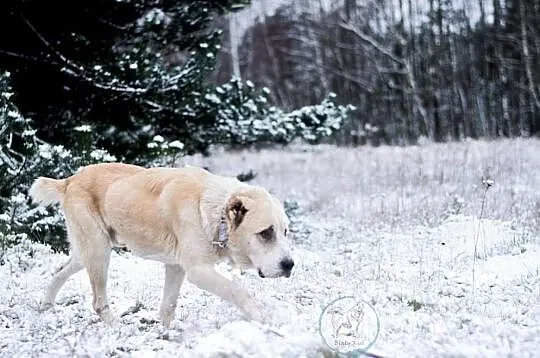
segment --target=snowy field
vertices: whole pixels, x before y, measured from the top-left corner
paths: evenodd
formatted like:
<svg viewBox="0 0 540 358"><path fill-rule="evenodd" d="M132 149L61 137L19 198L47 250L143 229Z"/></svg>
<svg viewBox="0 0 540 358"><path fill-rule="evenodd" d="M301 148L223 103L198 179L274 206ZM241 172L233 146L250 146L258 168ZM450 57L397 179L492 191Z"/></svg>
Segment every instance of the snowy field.
<svg viewBox="0 0 540 358"><path fill-rule="evenodd" d="M92 309L89 283L84 271L73 276L59 293L55 309L45 313L37 313L38 302L53 273L66 259L65 255L51 253L46 246L22 245L10 250L7 264L0 267L0 356L8 357L331 357L332 353L322 341L317 328L321 312L333 300L347 295L372 303L379 317L381 332L369 352L384 357L540 357L540 141L532 139L415 146L405 148L389 147L347 149L322 146L216 154L210 158L192 157L184 159L187 164L202 165L219 174L232 175L252 170L258 174L252 182L265 186L279 197L298 203L294 221L295 268L290 279L260 279L253 271L242 274L222 265L218 269L244 286L273 313L274 322L270 327L247 322L231 304L200 290L187 281L182 288L176 319L167 331L156 322L164 272L160 264L121 254L113 254L109 279L109 295L114 311L124 314L119 327L109 328L98 320ZM481 181L492 180L494 184L489 188Z"/></svg>

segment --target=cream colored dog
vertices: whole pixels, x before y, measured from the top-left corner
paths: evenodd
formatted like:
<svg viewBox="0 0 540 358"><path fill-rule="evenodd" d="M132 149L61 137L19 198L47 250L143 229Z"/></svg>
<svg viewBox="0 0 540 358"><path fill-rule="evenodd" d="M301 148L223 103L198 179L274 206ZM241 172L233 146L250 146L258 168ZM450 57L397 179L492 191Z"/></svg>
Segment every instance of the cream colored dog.
<svg viewBox="0 0 540 358"><path fill-rule="evenodd" d="M41 177L34 182L29 193L34 201L44 204L62 203L71 247L71 258L55 275L41 303L41 311L53 306L58 291L69 277L83 268L87 269L93 293L93 307L104 322L112 323L117 320L110 310L106 292L107 274L112 247L127 247L136 255L165 263L165 282L160 317L165 326L169 326L174 317L180 287L186 274L190 282L235 304L251 319L261 321L265 317L262 308L247 292L215 271L214 264L226 258L245 268L257 268L261 277L289 277L294 264L286 239L289 221L280 202L262 188L245 184L235 179L218 176L199 168L144 168L128 164L113 163L86 166L70 177L58 180Z"/></svg>

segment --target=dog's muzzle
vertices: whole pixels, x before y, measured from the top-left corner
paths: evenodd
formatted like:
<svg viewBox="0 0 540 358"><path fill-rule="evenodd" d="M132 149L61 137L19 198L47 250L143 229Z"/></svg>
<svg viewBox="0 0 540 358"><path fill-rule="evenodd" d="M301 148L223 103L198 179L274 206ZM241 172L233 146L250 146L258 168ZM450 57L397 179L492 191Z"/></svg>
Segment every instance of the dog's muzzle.
<svg viewBox="0 0 540 358"><path fill-rule="evenodd" d="M289 277L290 277L292 269L294 266L294 262L292 258L285 258L280 261L280 267L282 271L282 276Z"/></svg>
<svg viewBox="0 0 540 358"><path fill-rule="evenodd" d="M292 268L294 267L294 263L293 259L289 258L285 258L280 261L279 266L279 267L281 271L279 275L280 276L289 278L291 275ZM263 278L267 277L265 275L259 267L258 272L259 277ZM271 277L275 277L277 276L273 276Z"/></svg>

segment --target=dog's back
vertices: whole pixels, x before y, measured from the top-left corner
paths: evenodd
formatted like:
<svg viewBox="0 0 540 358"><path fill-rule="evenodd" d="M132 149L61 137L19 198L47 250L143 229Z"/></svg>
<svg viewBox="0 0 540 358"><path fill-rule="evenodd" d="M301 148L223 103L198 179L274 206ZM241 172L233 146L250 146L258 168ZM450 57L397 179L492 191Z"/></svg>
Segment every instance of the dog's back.
<svg viewBox="0 0 540 358"><path fill-rule="evenodd" d="M133 165L118 163L105 163L103 164L96 164L83 167L73 175L64 179L55 179L43 177L36 179L29 191L30 196L34 202L48 205L58 203L63 203L67 192L75 187L79 190L87 191L90 195L98 201L94 204L99 208L102 208L102 200L105 192L116 180L130 176L146 169L145 168Z"/></svg>

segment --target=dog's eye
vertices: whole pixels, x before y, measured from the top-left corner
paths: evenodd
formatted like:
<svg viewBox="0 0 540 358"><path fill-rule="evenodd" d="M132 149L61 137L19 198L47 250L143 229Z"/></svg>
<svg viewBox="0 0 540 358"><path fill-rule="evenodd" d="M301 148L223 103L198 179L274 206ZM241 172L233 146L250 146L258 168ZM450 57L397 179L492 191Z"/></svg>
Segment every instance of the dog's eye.
<svg viewBox="0 0 540 358"><path fill-rule="evenodd" d="M264 241L270 241L274 236L274 230L273 226L271 226L266 229L258 233Z"/></svg>

